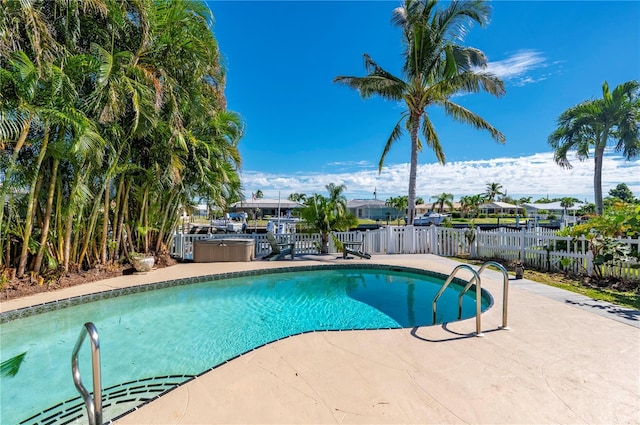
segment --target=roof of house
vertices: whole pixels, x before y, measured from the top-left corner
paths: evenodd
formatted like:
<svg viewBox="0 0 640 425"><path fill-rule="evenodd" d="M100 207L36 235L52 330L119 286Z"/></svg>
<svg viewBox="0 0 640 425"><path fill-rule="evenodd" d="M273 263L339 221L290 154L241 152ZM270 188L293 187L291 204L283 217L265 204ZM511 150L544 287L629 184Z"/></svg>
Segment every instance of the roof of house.
<svg viewBox="0 0 640 425"><path fill-rule="evenodd" d="M564 210L564 206L561 206L561 201L555 201L557 202L545 203L528 203L523 205L529 209L542 210ZM567 210L573 211L579 209L585 205L585 203L577 202L571 207L567 207Z"/></svg>
<svg viewBox="0 0 640 425"><path fill-rule="evenodd" d="M303 206L296 202L286 199L271 199L261 198L256 200L251 199L237 202L231 205L234 208L241 208L245 209L250 208L277 208L279 207L284 210L289 209L300 208Z"/></svg>
<svg viewBox="0 0 640 425"><path fill-rule="evenodd" d="M518 207L515 205L503 202L493 201L495 202L486 203L481 205L480 208L483 209L514 209Z"/></svg>
<svg viewBox="0 0 640 425"><path fill-rule="evenodd" d="M386 201L375 199L353 199L347 201L347 208L359 208L363 207L374 208L383 208L388 207L385 202Z"/></svg>

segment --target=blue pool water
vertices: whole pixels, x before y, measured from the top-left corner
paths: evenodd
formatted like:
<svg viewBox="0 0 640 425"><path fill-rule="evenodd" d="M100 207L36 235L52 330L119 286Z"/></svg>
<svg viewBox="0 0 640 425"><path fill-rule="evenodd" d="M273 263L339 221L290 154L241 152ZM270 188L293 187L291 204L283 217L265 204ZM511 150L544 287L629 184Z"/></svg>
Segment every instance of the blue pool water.
<svg viewBox="0 0 640 425"><path fill-rule="evenodd" d="M4 323L0 329L1 361L27 351L24 361L16 377L0 378L0 424L37 423L55 415L52 423L75 423L84 410L80 400L59 404L78 397L70 373L70 356L83 324L92 321L97 327L100 337L102 364L102 387L106 389L104 420L109 420L174 385L256 347L292 335L310 331L413 327L433 324L431 305L434 296L443 283L441 279L418 274L380 269L334 269L299 272L275 273L189 284L105 299L35 315ZM459 285L450 285L438 302L438 323L457 321ZM80 352L80 366L85 386L91 390L90 345L87 340ZM475 312L475 294L470 292L464 297L462 318L474 317ZM483 310L490 304L483 300Z"/></svg>

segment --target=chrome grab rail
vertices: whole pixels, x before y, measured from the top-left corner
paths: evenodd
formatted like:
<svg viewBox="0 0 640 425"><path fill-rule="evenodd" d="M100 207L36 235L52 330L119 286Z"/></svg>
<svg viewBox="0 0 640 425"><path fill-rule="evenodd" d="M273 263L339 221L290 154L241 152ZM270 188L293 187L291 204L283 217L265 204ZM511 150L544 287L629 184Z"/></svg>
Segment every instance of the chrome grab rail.
<svg viewBox="0 0 640 425"><path fill-rule="evenodd" d="M496 267L502 272L503 276L503 301L502 324L501 328L508 330L510 329L507 324L508 296L508 289L509 277L507 272L505 268L500 263L493 261L488 261L483 263L479 270L477 272L479 276L487 267L492 266ZM462 300L464 295L473 283L473 279L469 281L469 282L460 293L458 301L459 306L458 315L458 319L462 318L461 317L462 311Z"/></svg>
<svg viewBox="0 0 640 425"><path fill-rule="evenodd" d="M74 383L84 400L90 425L102 425L102 420L101 380L100 365L100 349L98 332L94 324L87 321L84 325L74 348L72 355L72 374ZM84 386L81 379L78 360L78 353L88 333L91 342L93 382L93 397Z"/></svg>
<svg viewBox="0 0 640 425"><path fill-rule="evenodd" d="M432 303L433 317L433 323L436 324L436 303L446 288L451 282L459 270L466 269L470 271L473 275L472 279L469 282L468 286L470 286L472 282L476 281L476 336L480 337L484 336L481 331L481 282L479 274L469 265L464 264L456 266L434 298Z"/></svg>

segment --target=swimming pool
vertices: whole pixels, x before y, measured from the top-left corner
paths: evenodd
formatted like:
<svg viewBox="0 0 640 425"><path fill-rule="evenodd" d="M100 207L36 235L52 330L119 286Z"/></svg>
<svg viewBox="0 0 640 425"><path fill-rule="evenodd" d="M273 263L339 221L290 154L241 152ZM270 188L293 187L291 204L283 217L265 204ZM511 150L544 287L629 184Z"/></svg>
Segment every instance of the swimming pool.
<svg viewBox="0 0 640 425"><path fill-rule="evenodd" d="M113 418L187 380L256 347L293 335L313 331L395 328L432 325L431 301L443 282L442 277L409 268L359 267L308 267L287 272L270 271L257 275L255 271L167 282L94 295L89 299L71 300L51 306L54 310L9 321L15 314L4 313L0 336L2 343L2 360L27 352L19 373L13 378L2 378L0 389L0 423L69 423L84 415L84 406L73 385L70 370L70 355L83 323L90 321L99 329L101 345L104 421ZM457 320L458 296L461 286L453 284L443 295L438 304L438 323ZM91 388L89 344L85 343L79 354L84 386ZM464 296L462 318L474 317L475 312L475 295L473 291ZM482 299L483 311L491 304L488 294Z"/></svg>

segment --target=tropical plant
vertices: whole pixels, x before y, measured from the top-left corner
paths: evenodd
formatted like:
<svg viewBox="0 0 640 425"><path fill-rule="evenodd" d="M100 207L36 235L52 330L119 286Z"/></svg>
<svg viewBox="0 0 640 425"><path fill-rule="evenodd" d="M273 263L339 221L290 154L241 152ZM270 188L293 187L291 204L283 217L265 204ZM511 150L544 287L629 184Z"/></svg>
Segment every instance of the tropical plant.
<svg viewBox="0 0 640 425"><path fill-rule="evenodd" d="M405 215L408 205L408 196L399 196L397 197L390 197L385 201L385 205L390 207L395 210L396 214L394 218L398 220L398 226L400 223L400 219Z"/></svg>
<svg viewBox="0 0 640 425"><path fill-rule="evenodd" d="M223 209L240 194L238 143L243 133L240 116L227 110L224 95L225 74L212 30L212 14L205 4L200 2L139 0L134 2L93 1L88 2L3 2L0 23L0 148L9 155L0 154L0 165L4 173L0 191L0 253L0 265L17 265L17 277L29 271L44 273L59 266L61 272L127 259L130 252L164 252L182 210L190 210L194 199L205 198Z"/></svg>
<svg viewBox="0 0 640 425"><path fill-rule="evenodd" d="M288 199L294 202L304 202L305 198L306 200L307 195L303 193L291 193L288 197Z"/></svg>
<svg viewBox="0 0 640 425"><path fill-rule="evenodd" d="M528 197L522 197L517 200L517 203L521 205L527 203L531 203L532 201L532 197L530 196Z"/></svg>
<svg viewBox="0 0 640 425"><path fill-rule="evenodd" d="M472 217L478 217L480 210L479 208L485 200L483 194L477 194L475 195L469 195L461 197L460 201L461 207L461 212L463 216L468 214Z"/></svg>
<svg viewBox="0 0 640 425"><path fill-rule="evenodd" d="M620 183L614 188L609 190L608 194L612 197L616 198L624 202L634 202L635 199L633 193L625 183Z"/></svg>
<svg viewBox="0 0 640 425"><path fill-rule="evenodd" d="M314 194L305 200L305 205L301 211L301 216L304 221L305 230L309 232L317 232L321 234L321 253L328 253L328 249L329 239L332 231L346 231L350 228L357 225L358 221L354 215L348 212L346 205L346 199L342 193L347 188L343 185L338 185L330 184L326 186L329 193L328 198L319 194Z"/></svg>
<svg viewBox="0 0 640 425"><path fill-rule="evenodd" d="M440 193L442 194L436 196L436 199L431 208L435 210L435 207L438 206L438 211L440 212L444 211L444 207L445 203L449 208L449 211L453 211L453 203L454 195L449 193Z"/></svg>
<svg viewBox="0 0 640 425"><path fill-rule="evenodd" d="M579 160L586 160L593 154L595 164L594 177L594 189L596 210L597 214L603 214L602 179L602 168L605 150L611 139L613 151L622 152L624 157L628 160L640 155L640 99L638 95L640 91L640 83L636 81L630 81L619 85L611 92L606 81L602 87L603 98L583 102L568 109L561 114L557 121L558 127L549 137L549 143L555 151L554 156L555 162L564 168L573 168L567 157L569 151L575 150Z"/></svg>
<svg viewBox="0 0 640 425"><path fill-rule="evenodd" d="M416 182L418 155L424 144L417 133L421 132L427 146L434 152L437 159L441 164L445 164L445 154L427 110L429 106L441 106L447 115L458 121L468 123L479 129L487 130L495 140L501 143L505 141L504 135L479 116L451 100L454 95L484 91L498 97L505 93L503 82L497 77L481 70L487 66L487 59L480 50L458 44L464 37L470 25L477 23L483 26L488 22L490 7L486 1L453 1L440 8L436 0L405 0L403 4L392 12L392 23L402 29L404 49L403 78L394 75L380 67L368 54L364 54L364 62L367 73L365 77L339 76L333 80L357 90L364 99L376 95L395 102L402 101L406 107L385 144L378 166L380 173L386 156L394 142L398 141L404 129L408 131L411 143L408 197L408 223L412 224L415 212Z"/></svg>
<svg viewBox="0 0 640 425"><path fill-rule="evenodd" d="M258 199L262 199L264 196L263 191L259 189L255 192L255 198Z"/></svg>
<svg viewBox="0 0 640 425"><path fill-rule="evenodd" d="M563 214L565 217L567 214L567 209L573 207L575 203L575 202L574 198L568 197L564 197L560 202L560 206L564 209Z"/></svg>
<svg viewBox="0 0 640 425"><path fill-rule="evenodd" d="M486 188L484 195L487 201L493 202L498 195L506 195L504 194L506 193L502 192L503 187L501 184L494 182L490 183L487 183Z"/></svg>

